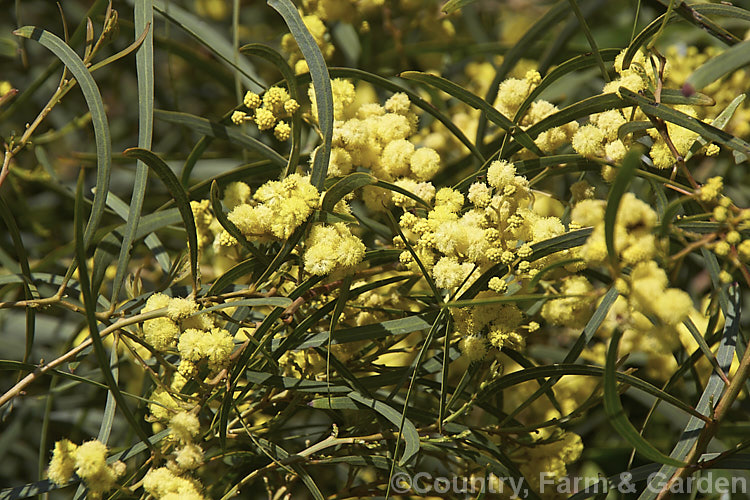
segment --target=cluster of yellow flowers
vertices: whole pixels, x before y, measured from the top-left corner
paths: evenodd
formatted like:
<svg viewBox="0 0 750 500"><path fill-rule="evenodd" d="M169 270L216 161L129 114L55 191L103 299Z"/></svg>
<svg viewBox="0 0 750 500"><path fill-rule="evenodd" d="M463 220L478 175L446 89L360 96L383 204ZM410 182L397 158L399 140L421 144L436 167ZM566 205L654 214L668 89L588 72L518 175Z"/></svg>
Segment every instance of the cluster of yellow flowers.
<svg viewBox="0 0 750 500"><path fill-rule="evenodd" d="M420 116L405 93L394 93L382 102L369 85L336 78L332 81L334 130L326 186L354 172L368 171L382 183L361 188L338 201L332 214L320 213L325 188L317 188L304 173L293 173L254 188L239 180L224 187L222 202L229 220L249 242L263 250L299 234L299 243L270 284L278 295L291 291L306 277L326 277L326 285L349 275L348 288L371 284L360 276L367 249L359 228L348 223L360 208L374 221L392 209L399 215L399 234L391 242L400 253L398 261L375 271L376 279L408 276L410 293L436 290L450 311L448 342L458 346L466 364L481 368L491 364L513 366L501 351L523 350L538 331L576 333L588 323L604 292L593 271L609 266L617 296L585 357L601 364L614 328L624 329L620 349L646 353L646 375L664 380L676 366L672 350L697 347L682 323L689 319L704 326L708 323L687 292L669 285L669 246L657 236L659 214L633 193L623 194L614 224L614 255L609 254L605 237L606 202L595 198L595 189L583 179L570 186L568 208L550 209L515 165L536 155L525 149L511 158L495 159L478 171L466 191L432 184L458 143L439 122L420 129ZM163 312L161 316L145 320L139 333L154 354L170 354L150 399L148 420L172 432L142 483L145 492L157 499L203 499L203 486L192 474L204 464L197 392L182 395L191 380L206 386L224 376L232 358L236 340L221 317L203 312L193 298L175 298L156 292L147 299L142 313ZM698 138L696 133L667 122L666 131L641 127L646 133L622 135L624 124L649 118L636 107L593 113L584 126L574 121L544 131L533 140L542 152L550 155L568 146L583 157L605 164L601 175L611 182L627 152L637 141L650 144L649 157L654 167L667 170L683 159ZM731 270L750 262L750 240L740 234L750 226L750 210L739 210L723 192L722 177L712 177L689 194L720 227L704 245L726 261L720 279L731 282ZM527 442L519 442L509 453L532 487L537 487L541 471L558 480L566 475L568 465L580 458L584 446L578 434L549 423ZM96 440L78 446L64 439L56 444L49 470L50 480L65 485L75 472L95 496L112 489L126 467L120 462L106 463L107 447ZM334 325L364 326L423 309L424 302L401 294L393 285L348 298L333 320L328 313L306 331L325 332ZM541 74L526 62L499 85L494 107L525 130L560 110L547 100L535 100L521 113L521 107L541 82ZM292 131L286 120L301 108L283 87L271 87L261 95L249 91L231 119L237 125L252 121L260 131L272 131L278 141L287 141ZM245 258L245 247L220 223L209 200L191 201L202 262L213 265L216 274ZM305 0L303 20L327 60L335 54L326 22L351 22L383 5L385 0ZM559 419L575 412L598 388L594 377L565 377L552 389L560 404L556 409L541 400L518 418L528 425ZM364 354L383 365L410 363L419 341L417 334L401 344L353 342L331 348L338 361L356 363ZM624 51L615 60L616 79L604 85L603 93L648 92L661 84L644 52L637 52L628 69L623 67ZM311 348L282 352L274 369L284 377L326 379L327 361ZM664 83L677 86L713 52L689 48L685 56L670 48ZM537 257L534 245L582 228L592 229L582 246ZM342 290L308 293L296 313L309 316L341 297ZM476 132L478 112L461 103L451 109L453 120L468 136ZM484 92L494 70L490 63L471 63L466 70L476 92ZM281 42L297 74L309 70L292 36L285 35ZM709 86L705 91L725 107L742 83L734 77L730 86ZM494 273L472 298L478 305L450 304L489 272ZM750 134L746 111L741 107L728 127L734 134ZM503 401L505 410L521 403L536 387L530 382ZM674 106L680 112L705 120L713 118L704 106ZM310 123L318 121L315 91L310 86ZM535 307L526 307L524 293L543 293ZM705 144L705 155L718 154L718 146ZM374 245L388 246L378 234ZM311 151L309 164L314 165L317 150ZM240 331L251 342L249 328ZM403 192L382 188L391 184ZM408 10L409 0L398 5Z"/></svg>
<svg viewBox="0 0 750 500"><path fill-rule="evenodd" d="M206 360L210 371L216 371L225 366L234 347L232 337L226 330L217 327L211 315L198 313L198 305L191 299L171 298L159 292L149 297L142 311L147 312L167 308L167 316L148 320L143 323L144 340L158 351L164 351L176 345L182 359L180 370L190 375L196 371L196 363Z"/></svg>
<svg viewBox="0 0 750 500"><path fill-rule="evenodd" d="M102 494L114 488L118 478L125 473L126 467L122 461L115 461L111 464L107 464L107 446L97 440L89 441L79 446L66 439L56 442L48 471L48 476L51 481L59 485L64 485L70 481L74 473L83 480L93 498L101 498Z"/></svg>
<svg viewBox="0 0 750 500"><path fill-rule="evenodd" d="M167 466L156 468L151 468L144 477L143 484L144 490L156 499L163 500L182 498L190 500L201 500L205 498L201 493L203 487L199 481L188 473L202 465L204 461L202 448L194 441L200 433L200 422L194 413L183 411L174 415L169 422L169 427L171 431L170 439L164 446L163 452L167 450L175 443L176 445L171 454L167 455Z"/></svg>
<svg viewBox="0 0 750 500"><path fill-rule="evenodd" d="M331 157L327 175L335 177L346 175L358 168L368 169L379 179L392 182L429 202L434 195L435 189L429 181L441 167L440 157L434 149L427 147L418 147L409 139L417 132L418 116L412 109L409 98L403 93L393 94L383 106L367 98L359 99L353 83L342 79L333 79L332 84L334 103L334 130ZM413 206L414 200L400 195L392 196L390 191L368 186L363 190L362 199L371 210L381 210L395 202L401 206ZM311 88L310 93L313 115L317 118L315 95Z"/></svg>
<svg viewBox="0 0 750 500"><path fill-rule="evenodd" d="M252 114L239 110L234 112L231 117L232 122L238 125L247 121L253 121L261 132L273 129L275 138L281 142L288 140L291 135L291 126L279 118L287 118L294 114L299 108L297 101L291 98L287 90L283 88L274 86L266 90L262 97L249 90L244 97L243 104Z"/></svg>

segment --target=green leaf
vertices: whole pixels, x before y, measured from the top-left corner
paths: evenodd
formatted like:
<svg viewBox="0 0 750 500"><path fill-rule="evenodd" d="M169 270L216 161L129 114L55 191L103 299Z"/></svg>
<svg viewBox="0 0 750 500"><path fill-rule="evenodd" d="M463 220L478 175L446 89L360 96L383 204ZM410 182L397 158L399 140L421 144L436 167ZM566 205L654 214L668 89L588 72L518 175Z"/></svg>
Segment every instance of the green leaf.
<svg viewBox="0 0 750 500"><path fill-rule="evenodd" d="M641 121L630 121L623 124L618 128L618 139L623 140L629 135L633 133L642 132L649 129L654 128L654 124L651 121L645 120Z"/></svg>
<svg viewBox="0 0 750 500"><path fill-rule="evenodd" d="M153 114L155 118L166 122L185 126L199 134L224 139L234 144L241 146L250 151L255 151L275 164L282 167L287 165L287 160L265 144L241 132L238 127L226 127L222 124L210 121L206 119L189 114L156 109Z"/></svg>
<svg viewBox="0 0 750 500"><path fill-rule="evenodd" d="M712 121L711 125L722 130L725 127L732 117L739 106L743 103L746 98L746 94L740 94L739 96L735 97L725 109ZM686 162L697 152L704 146L705 146L709 143L699 136L693 144L685 158Z"/></svg>
<svg viewBox="0 0 750 500"><path fill-rule="evenodd" d="M404 465L419 451L420 441L419 435L413 423L407 419L402 419L402 414L390 406L380 401L368 398L353 390L346 396L354 401L372 409L383 416L394 425L398 429L402 427L402 437L405 443L404 453L399 461L399 465Z"/></svg>
<svg viewBox="0 0 750 500"><path fill-rule="evenodd" d="M171 266L171 262L163 244L155 233L150 233L145 238L144 242L151 252L163 271L168 272ZM124 220L128 221L129 206L117 196L110 192L107 197L106 203L108 207ZM138 227L136 223L136 232Z"/></svg>
<svg viewBox="0 0 750 500"><path fill-rule="evenodd" d="M747 155L750 154L750 144L745 141L723 131L686 114L671 108L653 102L621 86L619 90L624 99L638 105L647 115L652 115L697 133L705 138L716 142Z"/></svg>
<svg viewBox="0 0 750 500"><path fill-rule="evenodd" d="M323 143L314 156L311 178L311 183L320 190L322 190L329 164L333 131L333 100L330 77L324 58L317 44L304 23L295 5L289 0L268 0L267 4L282 16L305 59L311 76L316 100L319 126L323 136Z"/></svg>
<svg viewBox="0 0 750 500"><path fill-rule="evenodd" d="M135 158L141 160L155 172L166 186L176 203L187 233L188 239L188 247L190 258L190 267L193 286L196 292L198 288L198 275L197 271L198 259L198 255L197 234L193 215L190 203L184 189L175 175L169 167L160 158L150 151L138 148L130 148L124 152L124 156Z"/></svg>
<svg viewBox="0 0 750 500"><path fill-rule="evenodd" d="M623 332L618 328L614 332L610 341L604 373L603 387L604 391L604 408L610 422L615 430L627 441L632 445L639 454L650 460L660 463L681 467L686 466L684 462L665 455L644 439L627 418L618 393L616 382L616 374L617 354L619 342Z"/></svg>
<svg viewBox="0 0 750 500"><path fill-rule="evenodd" d="M564 358L563 363L574 363L591 340L605 319L611 307L614 303L618 295L617 290L612 286L604 296L578 338ZM528 398L508 415L505 420L507 422L521 411L526 408L558 382L560 377L553 377L548 380Z"/></svg>
<svg viewBox="0 0 750 500"><path fill-rule="evenodd" d="M113 395L117 404L129 423L131 428L144 444L154 451L153 445L149 442L149 438L127 405L117 383L110 370L106 350L101 339L96 317L96 301L93 295L87 268L86 257L86 246L84 238L85 231L83 225L83 172L79 177L77 189L74 220L74 238L79 271L79 281L84 304L86 318L95 353L100 369L109 388L109 392Z"/></svg>
<svg viewBox="0 0 750 500"><path fill-rule="evenodd" d="M529 95L520 106L514 117L513 121L517 123L529 107L545 89L564 76L570 73L596 66L598 63L593 53L586 53L568 60L558 65L545 76L538 85L533 89ZM619 49L603 49L599 51L600 57L605 61L613 61L620 51Z"/></svg>
<svg viewBox="0 0 750 500"><path fill-rule="evenodd" d="M735 285L730 288L727 308L724 312L726 319L720 345L716 357L720 369L726 373L729 373L735 352L737 337L739 332L741 315L739 287ZM702 395L696 407L696 411L707 417L711 417L726 387L725 382L715 369L711 374ZM676 460L683 460L694 446L703 430L706 424L704 420L693 416L686 426L677 444L669 456ZM658 482L652 480L647 490L642 493L638 500L653 500L659 490ZM674 474L676 468L667 464L659 470L660 477L669 478Z"/></svg>
<svg viewBox="0 0 750 500"><path fill-rule="evenodd" d="M336 330L333 336L332 344L336 344L381 339L390 336L403 335L429 329L433 323L437 312L409 316L400 319L384 321L379 323ZM328 341L330 332L321 332L311 336L296 348L300 349L324 346ZM282 341L275 338L272 349L276 350Z"/></svg>
<svg viewBox="0 0 750 500"><path fill-rule="evenodd" d="M138 85L138 147L144 149L150 149L153 134L154 82L153 59L153 7L152 2L136 1L134 7L135 33L146 33L145 38L138 49L136 55L136 69ZM132 191L131 200L114 278L111 287L111 302L116 303L126 274L129 261L129 256L133 243L138 221L141 215L142 206L146 191L148 176L148 168L142 161L137 161Z"/></svg>
<svg viewBox="0 0 750 500"><path fill-rule="evenodd" d="M112 392L110 390L108 393L102 420L97 438L102 443L107 444L109 439L116 412L116 400ZM113 379L117 385L119 379L119 372L117 346L117 342L116 340L110 353L110 360L108 368L112 373Z"/></svg>
<svg viewBox="0 0 750 500"><path fill-rule="evenodd" d="M214 138L210 136L202 136L194 146L186 159L184 164L180 173L180 182L187 190L190 179L190 176L196 164L214 140Z"/></svg>
<svg viewBox="0 0 750 500"><path fill-rule="evenodd" d="M640 148L636 146L630 149L623 160L616 177L611 187L608 195L604 218L604 223L605 241L611 268L614 270L619 270L619 261L614 239L617 214L618 213L621 200L630 185L636 170L640 164L640 158L643 152Z"/></svg>
<svg viewBox="0 0 750 500"><path fill-rule="evenodd" d="M36 27L26 26L13 32L17 35L35 40L55 54L71 72L75 78L83 94L90 113L95 136L97 165L96 189L92 208L83 237L84 246L88 247L91 242L105 208L106 197L109 187L112 154L110 132L102 98L96 83L83 62L73 50L54 34Z"/></svg>
<svg viewBox="0 0 750 500"><path fill-rule="evenodd" d="M533 141L526 132L515 124L486 101L447 79L427 73L412 71L408 71L398 74L402 78L420 82L445 92L455 98L473 108L482 111L488 119L500 127L517 140L521 144L528 149L539 156L544 156L544 154Z"/></svg>
<svg viewBox="0 0 750 500"><path fill-rule="evenodd" d="M256 258L250 258L237 264L228 270L213 282L209 290L207 295L213 295L221 293L229 286L237 282L239 279L251 274L262 265Z"/></svg>
<svg viewBox="0 0 750 500"><path fill-rule="evenodd" d="M257 298L243 299L227 302L202 309L193 315L203 314L207 312L234 307L246 306L255 307L287 307L292 304L292 300L286 297L261 297Z"/></svg>
<svg viewBox="0 0 750 500"><path fill-rule="evenodd" d="M362 172L354 172L341 179L328 189L325 194L321 206L321 210L328 212L332 212L336 204L348 194L361 187L374 184L378 182L377 178L369 174Z"/></svg>
<svg viewBox="0 0 750 500"><path fill-rule="evenodd" d="M504 375L483 387L476 397L479 402L497 394L498 392L532 380L546 380L542 387L548 390L552 386L547 384L552 380L557 381L564 376L574 375L579 376L588 376L602 378L605 372L605 367L571 363L561 363L531 367ZM690 415L703 415L680 399L647 382L627 373L616 372L615 377L620 382L631 386L655 397Z"/></svg>

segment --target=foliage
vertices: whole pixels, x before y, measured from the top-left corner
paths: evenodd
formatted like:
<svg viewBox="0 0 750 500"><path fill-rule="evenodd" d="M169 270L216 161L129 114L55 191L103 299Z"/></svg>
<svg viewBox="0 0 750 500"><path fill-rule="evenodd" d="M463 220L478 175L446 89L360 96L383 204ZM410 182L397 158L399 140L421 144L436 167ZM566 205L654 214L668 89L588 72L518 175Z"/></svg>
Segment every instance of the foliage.
<svg viewBox="0 0 750 500"><path fill-rule="evenodd" d="M51 498L335 498L480 495L476 483L500 498L667 498L690 476L708 478L706 498L721 492L720 479L748 480L747 427L750 356L740 314L750 281L750 213L745 170L750 149L750 107L746 106L749 10L723 3L628 3L580 0L503 2L379 0L269 0L267 4L224 0L96 2L16 2L13 16L0 22L0 133L5 143L0 181L0 328L5 344L0 365L0 499L47 495Z"/></svg>

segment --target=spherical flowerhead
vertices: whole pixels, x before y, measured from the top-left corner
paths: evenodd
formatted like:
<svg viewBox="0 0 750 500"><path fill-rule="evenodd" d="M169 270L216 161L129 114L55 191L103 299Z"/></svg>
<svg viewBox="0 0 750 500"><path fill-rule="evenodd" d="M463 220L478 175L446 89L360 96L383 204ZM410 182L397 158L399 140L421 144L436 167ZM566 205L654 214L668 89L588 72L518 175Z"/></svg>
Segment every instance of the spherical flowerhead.
<svg viewBox="0 0 750 500"><path fill-rule="evenodd" d="M438 190L435 196L435 209L433 212L437 211L439 207L445 208L448 212L452 212L454 213L460 211L464 203L464 197L460 192L451 188L445 187Z"/></svg>
<svg viewBox="0 0 750 500"><path fill-rule="evenodd" d="M579 128L573 137L572 146L576 152L587 158L601 157L604 153L604 148L603 144L605 139L605 135L600 129L593 125L587 125Z"/></svg>
<svg viewBox="0 0 750 500"><path fill-rule="evenodd" d="M141 312L149 312L160 309L168 307L171 299L170 297L162 293L155 293L150 296L147 300Z"/></svg>
<svg viewBox="0 0 750 500"><path fill-rule="evenodd" d="M86 442L79 446L75 453L76 465L76 472L78 476L85 480L99 474L102 469L107 467L106 460L108 451L106 445L97 440Z"/></svg>
<svg viewBox="0 0 750 500"><path fill-rule="evenodd" d="M174 321L177 321L188 317L198 311L198 305L192 298L171 298L168 305L167 316Z"/></svg>
<svg viewBox="0 0 750 500"><path fill-rule="evenodd" d="M388 112L400 114L404 115L410 112L411 103L408 97L405 93L400 92L392 95L386 102L384 107Z"/></svg>
<svg viewBox="0 0 750 500"><path fill-rule="evenodd" d="M190 443L177 450L175 461L180 468L184 470L192 470L201 466L204 462L204 457L203 450L196 444Z"/></svg>
<svg viewBox="0 0 750 500"><path fill-rule="evenodd" d="M176 340L180 333L180 329L176 323L170 319L165 317L144 321L143 328L144 340L153 347L156 351L164 351L174 346Z"/></svg>
<svg viewBox="0 0 750 500"><path fill-rule="evenodd" d="M492 162L489 167L487 173L487 182L493 187L497 189L501 189L506 185L512 184L516 175L516 170L514 165L504 160L498 160Z"/></svg>
<svg viewBox="0 0 750 500"><path fill-rule="evenodd" d="M61 486L66 484L71 478L75 470L75 452L78 446L66 439L64 439L55 443L52 458L49 465L48 474L49 479L54 483Z"/></svg>
<svg viewBox="0 0 750 500"><path fill-rule="evenodd" d="M437 287L445 289L452 289L460 285L466 279L473 268L473 264L468 262L460 263L454 257L442 257L435 265L432 270L433 278Z"/></svg>
<svg viewBox="0 0 750 500"><path fill-rule="evenodd" d="M246 203L250 200L251 194L251 189L245 182L237 181L227 185L224 189L222 201L229 211L241 204Z"/></svg>
<svg viewBox="0 0 750 500"><path fill-rule="evenodd" d="M423 147L416 150L411 156L410 161L411 171L416 179L424 181L431 179L436 174L440 168L440 156L434 149Z"/></svg>
<svg viewBox="0 0 750 500"><path fill-rule="evenodd" d="M381 156L381 163L383 166L383 170L387 172L391 178L408 175L412 155L414 154L415 148L413 144L407 140L403 139L399 139L388 143L383 149Z"/></svg>
<svg viewBox="0 0 750 500"><path fill-rule="evenodd" d="M269 109L274 115L278 115L282 113L284 109L284 104L291 98L285 88L273 86L266 91L263 96L263 107Z"/></svg>
<svg viewBox="0 0 750 500"><path fill-rule="evenodd" d="M243 100L243 104L249 109L254 110L261 105L261 99L259 95L252 91L248 91L245 95Z"/></svg>
<svg viewBox="0 0 750 500"><path fill-rule="evenodd" d="M283 121L279 121L276 125L274 129L274 135L276 139L282 142L286 141L290 138L291 134L291 129L290 125Z"/></svg>
<svg viewBox="0 0 750 500"><path fill-rule="evenodd" d="M363 260L365 252L365 246L359 238L351 234L350 229L344 223L339 223L329 226L318 224L314 225L305 241L306 250L303 258L305 269L308 273L316 275L327 275L333 272L346 273L350 271Z"/></svg>
<svg viewBox="0 0 750 500"><path fill-rule="evenodd" d="M272 111L263 107L256 110L253 119L257 126L260 131L272 129L276 123L276 118Z"/></svg>
<svg viewBox="0 0 750 500"><path fill-rule="evenodd" d="M193 441L196 436L200 433L200 422L195 414L183 411L174 415L170 420L169 425L172 432L179 441L185 443L189 443Z"/></svg>
<svg viewBox="0 0 750 500"><path fill-rule="evenodd" d="M231 120L234 124L239 125L243 123L246 119L247 115L245 112L239 111L234 111L231 117Z"/></svg>
<svg viewBox="0 0 750 500"><path fill-rule="evenodd" d="M459 344L461 351L471 362L483 360L487 352L487 343L485 339L478 335L471 335L463 338Z"/></svg>

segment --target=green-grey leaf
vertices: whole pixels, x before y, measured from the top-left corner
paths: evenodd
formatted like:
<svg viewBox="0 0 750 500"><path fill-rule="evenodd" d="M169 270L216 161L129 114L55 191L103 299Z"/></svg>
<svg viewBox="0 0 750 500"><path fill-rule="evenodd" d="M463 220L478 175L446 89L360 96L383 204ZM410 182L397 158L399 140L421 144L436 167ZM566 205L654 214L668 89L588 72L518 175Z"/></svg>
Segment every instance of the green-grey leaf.
<svg viewBox="0 0 750 500"><path fill-rule="evenodd" d="M743 140L677 110L658 104L635 93L621 86L619 90L623 98L637 105L648 115L652 115L697 133L705 138L716 142L747 155L750 154L750 144Z"/></svg>
<svg viewBox="0 0 750 500"><path fill-rule="evenodd" d="M167 122L185 126L200 134L223 139L243 147L251 151L255 151L279 166L286 166L287 160L265 144L243 133L236 127L227 127L221 124L199 117L190 114L184 113L161 110L158 109L154 111L154 118Z"/></svg>
<svg viewBox="0 0 750 500"><path fill-rule="evenodd" d="M503 129L510 135L516 138L520 144L539 156L544 156L544 154L524 130L517 126L507 117L501 113L486 101L480 97L475 95L456 84L444 78L426 73L411 71L401 72L399 76L406 79L420 82L438 89L448 94L471 107L483 112L489 120L496 124Z"/></svg>
<svg viewBox="0 0 750 500"><path fill-rule="evenodd" d="M393 424L398 429L402 421L402 414L390 406L380 401L368 398L355 391L351 391L347 396L354 401L372 409L383 416ZM402 437L405 442L404 454L399 461L399 465L406 464L419 450L419 446L420 438L415 426L409 419L403 419L403 432Z"/></svg>
<svg viewBox="0 0 750 500"><path fill-rule="evenodd" d="M295 5L289 0L268 0L268 5L277 11L282 16L305 59L311 76L316 99L319 126L323 136L323 144L315 154L311 176L311 183L321 191L326 177L330 158L333 129L333 99L330 78L324 58L317 44L304 23Z"/></svg>
<svg viewBox="0 0 750 500"><path fill-rule="evenodd" d="M644 457L656 462L681 467L687 465L683 462L665 455L644 439L634 426L630 422L625 414L617 389L616 378L617 350L622 333L621 329L616 329L610 341L604 373L603 387L604 391L604 405L605 411L613 428Z"/></svg>
<svg viewBox="0 0 750 500"><path fill-rule="evenodd" d="M176 203L184 224L188 239L188 247L190 258L190 268L193 286L197 292L197 276L198 255L197 234L194 218L188 197L184 189L175 175L169 167L160 158L150 151L138 148L131 148L124 152L125 156L135 158L141 160L153 170L166 186Z"/></svg>
<svg viewBox="0 0 750 500"><path fill-rule="evenodd" d="M336 204L348 194L361 187L377 183L378 179L371 175L363 172L354 172L341 179L328 189L325 194L321 206L322 211L332 212Z"/></svg>
<svg viewBox="0 0 750 500"><path fill-rule="evenodd" d="M96 83L83 62L73 50L59 38L46 30L31 26L26 26L13 31L16 35L35 40L51 51L61 60L74 76L80 87L90 112L95 136L97 164L96 191L91 212L83 236L84 245L88 247L93 237L105 208L106 197L109 187L111 164L111 141L110 132L102 98Z"/></svg>

